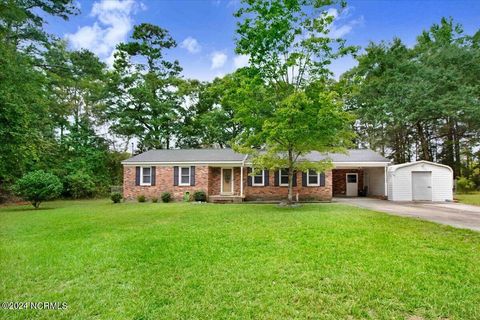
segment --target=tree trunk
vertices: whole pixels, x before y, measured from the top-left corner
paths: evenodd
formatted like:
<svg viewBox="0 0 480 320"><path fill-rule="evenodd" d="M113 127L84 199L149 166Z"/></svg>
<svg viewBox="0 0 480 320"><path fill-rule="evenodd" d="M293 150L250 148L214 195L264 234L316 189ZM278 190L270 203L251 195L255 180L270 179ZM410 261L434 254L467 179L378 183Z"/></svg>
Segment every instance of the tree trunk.
<svg viewBox="0 0 480 320"><path fill-rule="evenodd" d="M453 123L449 118L447 121L448 130L447 134L447 138L443 146L444 150L444 163L450 166L454 169L454 176L456 176L455 168L454 149L454 132Z"/></svg>
<svg viewBox="0 0 480 320"><path fill-rule="evenodd" d="M419 122L416 123L417 133L419 137L421 150L421 155L420 159L423 160L431 161L432 158L430 153L428 141L425 135L424 129L421 123Z"/></svg>
<svg viewBox="0 0 480 320"><path fill-rule="evenodd" d="M290 149L288 152L288 160L289 164L288 173L288 202L289 204L293 203L293 157L292 152Z"/></svg>
<svg viewBox="0 0 480 320"><path fill-rule="evenodd" d="M453 147L454 153L454 166L455 164L454 171L454 177L461 176L461 156L460 139L458 131L458 125L455 120L453 128L454 129L453 133L454 149Z"/></svg>

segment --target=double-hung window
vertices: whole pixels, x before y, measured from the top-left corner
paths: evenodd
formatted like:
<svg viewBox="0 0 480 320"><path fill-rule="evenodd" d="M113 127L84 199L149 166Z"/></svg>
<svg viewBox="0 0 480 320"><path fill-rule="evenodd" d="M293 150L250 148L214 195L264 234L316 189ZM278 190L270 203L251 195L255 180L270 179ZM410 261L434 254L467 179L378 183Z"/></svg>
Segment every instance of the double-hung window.
<svg viewBox="0 0 480 320"><path fill-rule="evenodd" d="M279 170L279 185L282 186L288 186L289 182L288 171L288 169L283 169Z"/></svg>
<svg viewBox="0 0 480 320"><path fill-rule="evenodd" d="M314 170L310 169L307 172L307 186L319 186L320 184L320 173L318 173Z"/></svg>
<svg viewBox="0 0 480 320"><path fill-rule="evenodd" d="M258 172L253 176L253 186L264 186L265 182L265 170L262 170Z"/></svg>
<svg viewBox="0 0 480 320"><path fill-rule="evenodd" d="M189 186L191 181L190 182L191 176L191 171L190 173L191 168L189 167L180 167L179 181L179 185L182 186Z"/></svg>
<svg viewBox="0 0 480 320"><path fill-rule="evenodd" d="M151 180L152 168L150 167L141 167L141 172L140 179L141 177L140 184L141 185L147 186L151 185Z"/></svg>

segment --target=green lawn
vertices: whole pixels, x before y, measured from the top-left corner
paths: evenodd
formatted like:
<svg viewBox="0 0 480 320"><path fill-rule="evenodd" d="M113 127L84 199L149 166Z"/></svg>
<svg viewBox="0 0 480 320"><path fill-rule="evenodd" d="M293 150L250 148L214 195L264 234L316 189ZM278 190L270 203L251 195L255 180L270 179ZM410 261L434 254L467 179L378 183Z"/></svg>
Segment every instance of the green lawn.
<svg viewBox="0 0 480 320"><path fill-rule="evenodd" d="M476 193L464 194L455 194L455 199L457 199L460 201L459 202L467 204L476 205L480 206L480 192L474 192Z"/></svg>
<svg viewBox="0 0 480 320"><path fill-rule="evenodd" d="M298 318L329 319L480 319L480 234L407 218L402 218L336 204L306 205L299 209L278 208L274 205L220 205L129 203L113 205L106 200L89 201L62 201L43 204L44 209L35 211L27 207L9 207L0 209L0 301L64 301L69 304L66 310L20 311L0 310L0 319L52 318L75 319L169 319L174 318L275 319Z"/></svg>

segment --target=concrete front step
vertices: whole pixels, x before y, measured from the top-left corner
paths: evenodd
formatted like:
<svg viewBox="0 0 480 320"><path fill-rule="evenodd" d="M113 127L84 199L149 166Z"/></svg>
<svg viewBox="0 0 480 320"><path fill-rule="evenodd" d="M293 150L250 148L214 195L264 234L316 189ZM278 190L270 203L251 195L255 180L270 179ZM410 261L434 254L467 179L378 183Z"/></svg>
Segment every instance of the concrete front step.
<svg viewBox="0 0 480 320"><path fill-rule="evenodd" d="M243 197L239 196L223 195L212 195L214 196L209 196L209 202L216 203L240 203L243 201Z"/></svg>

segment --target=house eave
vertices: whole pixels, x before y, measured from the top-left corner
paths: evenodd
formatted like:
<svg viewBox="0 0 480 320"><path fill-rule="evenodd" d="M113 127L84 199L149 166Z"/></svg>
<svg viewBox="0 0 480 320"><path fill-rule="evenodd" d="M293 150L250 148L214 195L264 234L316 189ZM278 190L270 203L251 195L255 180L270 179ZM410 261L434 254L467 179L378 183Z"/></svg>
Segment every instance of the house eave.
<svg viewBox="0 0 480 320"><path fill-rule="evenodd" d="M248 162L241 160L243 161L178 161L172 162L173 161L166 162L158 161L152 162L153 161L146 162L136 161L134 162L126 161L120 162L125 166L175 166L202 165L225 166L237 166L252 165L252 162ZM344 167L346 168L359 167L385 167L389 166L390 162L333 162L334 168L340 168Z"/></svg>

